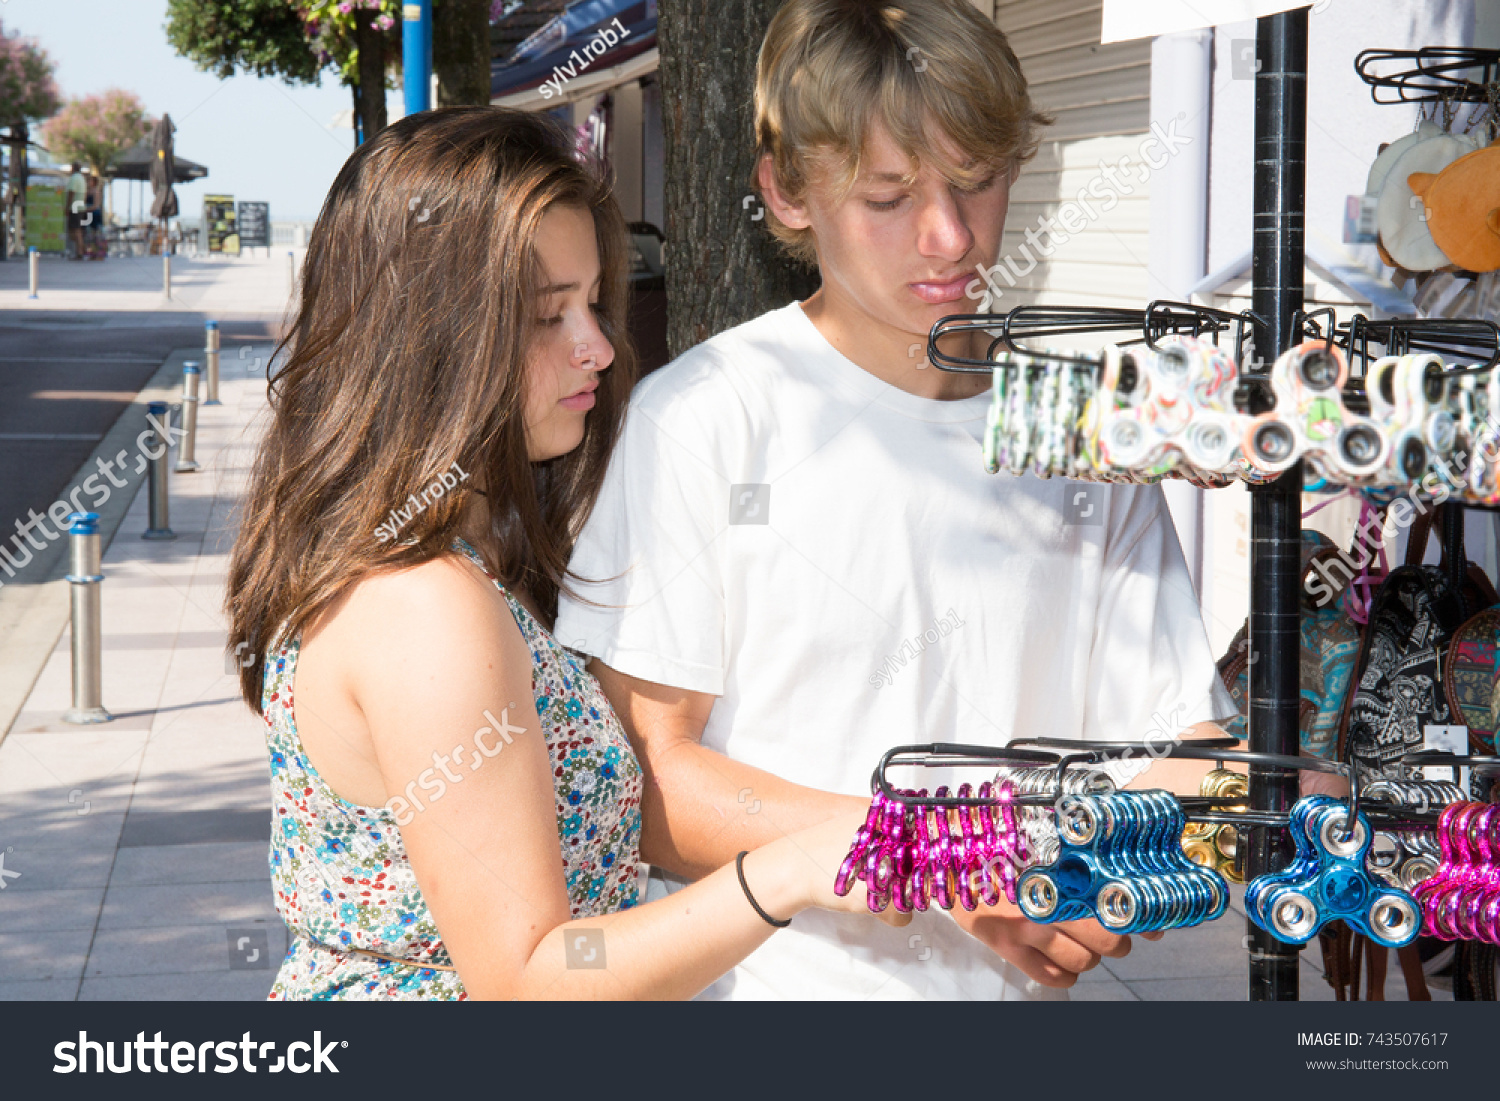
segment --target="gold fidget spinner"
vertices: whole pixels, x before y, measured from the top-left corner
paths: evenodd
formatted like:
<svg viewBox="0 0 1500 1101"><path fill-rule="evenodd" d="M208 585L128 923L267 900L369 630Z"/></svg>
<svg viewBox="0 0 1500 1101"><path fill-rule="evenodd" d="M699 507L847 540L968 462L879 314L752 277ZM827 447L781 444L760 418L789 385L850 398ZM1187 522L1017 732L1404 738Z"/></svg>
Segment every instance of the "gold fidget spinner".
<svg viewBox="0 0 1500 1101"><path fill-rule="evenodd" d="M1246 883L1242 863L1239 859L1239 835L1237 827L1227 824L1188 822L1183 831L1182 845L1185 855L1195 864L1218 873L1231 882L1242 884ZM1200 787L1200 795L1231 798L1244 798L1248 796L1248 781L1244 774L1216 768L1205 776Z"/></svg>

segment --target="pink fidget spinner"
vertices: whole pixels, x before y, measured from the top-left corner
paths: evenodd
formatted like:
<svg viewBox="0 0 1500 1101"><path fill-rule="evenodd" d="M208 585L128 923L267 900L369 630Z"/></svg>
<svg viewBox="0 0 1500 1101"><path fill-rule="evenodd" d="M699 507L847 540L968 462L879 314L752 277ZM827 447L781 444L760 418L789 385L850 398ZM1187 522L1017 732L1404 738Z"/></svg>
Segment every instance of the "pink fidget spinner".
<svg viewBox="0 0 1500 1101"><path fill-rule="evenodd" d="M1443 858L1436 872L1413 889L1413 895L1424 910L1424 933L1447 940L1468 939L1500 946L1500 807L1470 802L1449 803L1440 817L1437 836Z"/></svg>
<svg viewBox="0 0 1500 1101"><path fill-rule="evenodd" d="M965 802L957 806L928 804L926 789L898 791L907 801L892 799L877 790L864 825L858 831L836 877L835 892L846 896L858 880L866 884L869 909L875 913L893 905L899 912L926 911L932 903L949 910L955 903L972 912L981 903L997 906L1002 895L1014 902L1018 869L1030 858L1027 845L1017 826L1011 784L1003 783L997 788L986 782L975 792L967 782L959 787L955 796ZM950 797L947 787L937 788L933 798Z"/></svg>

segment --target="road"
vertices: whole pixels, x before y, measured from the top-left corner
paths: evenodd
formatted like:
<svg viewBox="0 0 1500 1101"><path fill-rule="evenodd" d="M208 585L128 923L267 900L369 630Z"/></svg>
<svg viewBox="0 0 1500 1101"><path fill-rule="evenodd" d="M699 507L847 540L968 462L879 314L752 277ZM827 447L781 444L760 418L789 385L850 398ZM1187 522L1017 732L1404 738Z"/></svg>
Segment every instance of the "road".
<svg viewBox="0 0 1500 1101"><path fill-rule="evenodd" d="M6 540L32 508L42 514L173 348L202 347L205 315L189 312L0 310L0 540ZM238 345L275 339L277 323L272 320L220 321L223 369L229 369Z"/></svg>

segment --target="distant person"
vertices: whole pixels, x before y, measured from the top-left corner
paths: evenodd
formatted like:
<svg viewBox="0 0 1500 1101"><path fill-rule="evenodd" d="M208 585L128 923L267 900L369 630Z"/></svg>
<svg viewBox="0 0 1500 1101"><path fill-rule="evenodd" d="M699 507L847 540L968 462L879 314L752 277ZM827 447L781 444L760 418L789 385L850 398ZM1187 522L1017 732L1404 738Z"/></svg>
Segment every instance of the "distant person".
<svg viewBox="0 0 1500 1101"><path fill-rule="evenodd" d="M270 856L277 908L294 933L271 999L680 998L699 993L807 907L866 911L864 888L837 897L834 876L866 811L857 807L753 848L664 903L636 904L643 772L598 682L550 634L572 542L601 483L635 369L626 333L628 231L608 186L574 160L571 135L543 115L468 106L407 116L359 148L334 181L310 241L288 361L273 381L272 420L257 458L227 586L232 637L250 652L239 682L245 700L266 719L275 817Z"/></svg>
<svg viewBox="0 0 1500 1101"><path fill-rule="evenodd" d="M98 175L91 173L86 176L85 202L82 235L87 257L92 260L104 260L107 251L104 227L104 213L102 207L103 182Z"/></svg>
<svg viewBox="0 0 1500 1101"><path fill-rule="evenodd" d="M70 165L70 173L66 187L66 223L68 238L68 259L82 259L84 254L83 231L87 186L79 164L75 162Z"/></svg>

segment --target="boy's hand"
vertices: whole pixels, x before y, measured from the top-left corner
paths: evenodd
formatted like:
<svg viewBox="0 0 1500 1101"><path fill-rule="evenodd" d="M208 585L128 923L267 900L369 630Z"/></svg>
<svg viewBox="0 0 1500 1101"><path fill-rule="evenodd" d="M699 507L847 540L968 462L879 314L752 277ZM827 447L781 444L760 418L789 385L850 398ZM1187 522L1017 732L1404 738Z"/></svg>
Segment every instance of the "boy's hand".
<svg viewBox="0 0 1500 1101"><path fill-rule="evenodd" d="M1110 933L1093 919L1040 925L1027 919L1014 904L1004 899L997 907L981 906L971 913L956 907L951 912L959 926L1035 981L1047 987L1068 988L1075 984L1080 974L1098 965L1103 957L1121 958L1129 954L1132 946L1130 937ZM1160 939L1161 933L1141 934L1147 939Z"/></svg>
<svg viewBox="0 0 1500 1101"><path fill-rule="evenodd" d="M1340 799L1347 799L1350 794L1350 785L1347 777L1331 773L1308 770L1304 770L1299 772L1299 792L1302 797L1318 794L1327 795Z"/></svg>

